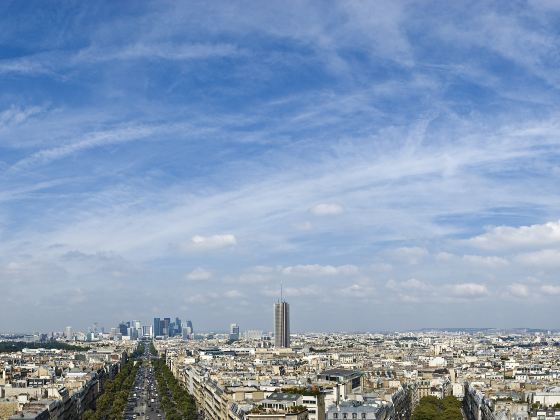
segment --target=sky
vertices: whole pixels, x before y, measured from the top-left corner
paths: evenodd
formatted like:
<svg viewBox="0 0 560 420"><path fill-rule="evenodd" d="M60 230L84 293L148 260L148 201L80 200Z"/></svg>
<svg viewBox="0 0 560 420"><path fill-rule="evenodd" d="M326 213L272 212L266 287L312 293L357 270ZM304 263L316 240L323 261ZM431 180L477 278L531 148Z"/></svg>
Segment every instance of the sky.
<svg viewBox="0 0 560 420"><path fill-rule="evenodd" d="M68 325L83 330L95 322L109 329L120 321L167 316L191 319L197 331L225 331L233 321L245 329L272 330L272 309L283 285L294 331L384 331L434 327L517 327L560 328L556 314L560 295L560 2L552 0L502 1L186 1L157 2L1 1L0 11L0 331L58 331Z"/></svg>

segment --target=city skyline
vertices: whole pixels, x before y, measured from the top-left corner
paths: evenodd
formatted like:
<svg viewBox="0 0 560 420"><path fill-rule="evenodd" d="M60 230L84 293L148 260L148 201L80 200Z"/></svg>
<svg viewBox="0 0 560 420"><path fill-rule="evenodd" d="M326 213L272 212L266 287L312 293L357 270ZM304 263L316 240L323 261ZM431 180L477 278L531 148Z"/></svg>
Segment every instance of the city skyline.
<svg viewBox="0 0 560 420"><path fill-rule="evenodd" d="M534 0L523 2L339 2L326 9L321 2L210 3L156 2L116 3L0 2L0 247L1 331L48 331L89 325L94 320L106 326L129 320L172 314L192 320L198 331L226 330L233 321L245 329L273 330L270 313L281 285L291 308L291 331L385 331L443 327L560 328L551 313L560 296L560 124L560 85L558 59L560 8L555 2Z"/></svg>

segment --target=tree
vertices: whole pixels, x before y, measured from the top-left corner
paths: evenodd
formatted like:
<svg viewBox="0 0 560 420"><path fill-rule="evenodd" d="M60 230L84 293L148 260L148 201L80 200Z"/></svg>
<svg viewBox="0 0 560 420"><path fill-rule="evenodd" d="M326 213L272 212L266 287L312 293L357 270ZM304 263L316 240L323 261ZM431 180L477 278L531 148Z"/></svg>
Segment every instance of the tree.
<svg viewBox="0 0 560 420"><path fill-rule="evenodd" d="M450 396L442 399L439 399L433 396L426 396L421 399L419 404L415 409L412 415L412 420L462 420L461 403L455 398Z"/></svg>

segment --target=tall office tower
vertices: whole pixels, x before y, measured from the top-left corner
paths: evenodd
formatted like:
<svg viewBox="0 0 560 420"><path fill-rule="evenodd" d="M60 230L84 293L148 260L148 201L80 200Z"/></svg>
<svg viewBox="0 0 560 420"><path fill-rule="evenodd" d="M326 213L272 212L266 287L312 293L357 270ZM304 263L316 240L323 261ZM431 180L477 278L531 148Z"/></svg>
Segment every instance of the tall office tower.
<svg viewBox="0 0 560 420"><path fill-rule="evenodd" d="M137 339L138 337L138 330L133 326L129 327L128 327L127 331L127 335L131 338L129 339Z"/></svg>
<svg viewBox="0 0 560 420"><path fill-rule="evenodd" d="M187 320L186 323L186 328L189 328L190 330L189 334L193 334L194 332L193 325L191 321L189 320Z"/></svg>
<svg viewBox="0 0 560 420"><path fill-rule="evenodd" d="M189 339L193 339L194 337L194 332L192 324L193 323L189 320L187 320L184 327L182 329L183 340Z"/></svg>
<svg viewBox="0 0 560 420"><path fill-rule="evenodd" d="M145 337L153 337L153 327L149 325L143 325L142 328L142 336Z"/></svg>
<svg viewBox="0 0 560 420"><path fill-rule="evenodd" d="M289 308L289 304L282 299L274 305L275 338L275 347L286 348L290 348L290 329Z"/></svg>
<svg viewBox="0 0 560 420"><path fill-rule="evenodd" d="M153 325L153 335L154 337L163 335L161 329L161 322L160 318L154 318Z"/></svg>
<svg viewBox="0 0 560 420"><path fill-rule="evenodd" d="M182 322L180 318L176 317L175 320L175 335L181 335L182 333Z"/></svg>
<svg viewBox="0 0 560 420"><path fill-rule="evenodd" d="M65 326L65 333L64 331L65 338L69 339L72 338L73 334L72 332L72 328L71 326L67 326L66 328Z"/></svg>
<svg viewBox="0 0 560 420"><path fill-rule="evenodd" d="M185 340L185 341L190 339L191 337L190 329L186 327L183 327L182 330L182 339Z"/></svg>
<svg viewBox="0 0 560 420"><path fill-rule="evenodd" d="M126 336L127 335L127 331L128 327L126 323L122 322L121 322L118 327L119 331L122 336Z"/></svg>
<svg viewBox="0 0 560 420"><path fill-rule="evenodd" d="M233 324L230 325L230 330L229 339L233 341L238 341L239 339L240 333L240 329L238 324L233 323Z"/></svg>
<svg viewBox="0 0 560 420"><path fill-rule="evenodd" d="M162 334L160 335L169 336L170 336L170 326L171 322L170 318L164 318L163 321Z"/></svg>

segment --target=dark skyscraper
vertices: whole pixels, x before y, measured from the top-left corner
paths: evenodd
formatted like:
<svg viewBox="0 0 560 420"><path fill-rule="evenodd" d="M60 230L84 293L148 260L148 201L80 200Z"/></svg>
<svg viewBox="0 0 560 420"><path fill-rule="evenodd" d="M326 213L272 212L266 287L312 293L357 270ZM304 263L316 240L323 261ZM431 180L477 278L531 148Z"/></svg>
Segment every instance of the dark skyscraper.
<svg viewBox="0 0 560 420"><path fill-rule="evenodd" d="M182 334L182 322L180 318L176 317L172 323L170 317L162 318L158 317L153 319L153 336L155 337L159 336L168 337L173 337Z"/></svg>
<svg viewBox="0 0 560 420"><path fill-rule="evenodd" d="M281 301L275 304L274 307L275 343L275 347L286 348L290 347L290 327L289 308L289 304L282 299Z"/></svg>
<svg viewBox="0 0 560 420"><path fill-rule="evenodd" d="M128 333L127 334L128 327L126 323L122 322L118 325L119 332L122 336L126 336Z"/></svg>
<svg viewBox="0 0 560 420"><path fill-rule="evenodd" d="M161 329L161 322L160 318L154 318L153 325L153 335L154 337L163 335Z"/></svg>
<svg viewBox="0 0 560 420"><path fill-rule="evenodd" d="M167 317L163 319L163 325L161 329L161 335L166 336L170 336L170 326L171 322L170 318L167 318Z"/></svg>
<svg viewBox="0 0 560 420"><path fill-rule="evenodd" d="M182 320L177 317L176 316L175 323L175 328L174 335L181 335L182 333Z"/></svg>

